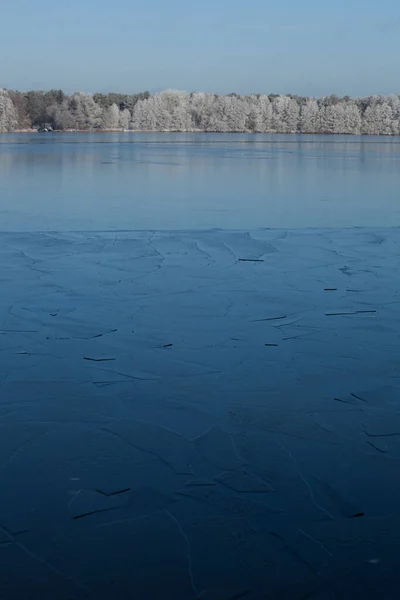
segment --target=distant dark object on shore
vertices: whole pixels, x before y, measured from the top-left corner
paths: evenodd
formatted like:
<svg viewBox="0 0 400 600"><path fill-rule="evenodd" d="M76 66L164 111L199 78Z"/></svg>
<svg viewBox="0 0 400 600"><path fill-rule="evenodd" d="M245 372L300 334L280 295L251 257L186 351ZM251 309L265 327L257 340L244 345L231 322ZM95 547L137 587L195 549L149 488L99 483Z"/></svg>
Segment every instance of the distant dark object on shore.
<svg viewBox="0 0 400 600"><path fill-rule="evenodd" d="M53 128L51 124L49 123L44 123L39 126L37 130L39 132L53 132Z"/></svg>

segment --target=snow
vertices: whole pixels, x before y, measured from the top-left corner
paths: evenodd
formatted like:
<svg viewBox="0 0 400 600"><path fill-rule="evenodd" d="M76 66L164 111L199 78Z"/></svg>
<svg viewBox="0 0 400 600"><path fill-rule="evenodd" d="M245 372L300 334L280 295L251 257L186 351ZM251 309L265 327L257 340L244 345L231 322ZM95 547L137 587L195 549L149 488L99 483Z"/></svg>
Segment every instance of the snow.
<svg viewBox="0 0 400 600"><path fill-rule="evenodd" d="M1 233L0 360L0 550L2 565L1 592L8 598L85 598L196 599L325 598L382 597L384 581L400 583L395 563L400 532L398 470L400 446L398 246L400 229L339 229L160 232Z"/></svg>

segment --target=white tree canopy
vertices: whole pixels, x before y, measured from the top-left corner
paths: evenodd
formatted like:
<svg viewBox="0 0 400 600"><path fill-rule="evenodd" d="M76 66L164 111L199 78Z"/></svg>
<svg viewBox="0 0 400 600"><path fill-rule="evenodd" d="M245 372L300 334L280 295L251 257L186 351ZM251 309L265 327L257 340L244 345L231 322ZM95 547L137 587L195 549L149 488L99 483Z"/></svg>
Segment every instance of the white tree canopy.
<svg viewBox="0 0 400 600"><path fill-rule="evenodd" d="M112 130L120 128L120 111L118 106L114 102L110 107L103 110L102 121L102 129L108 129Z"/></svg>
<svg viewBox="0 0 400 600"><path fill-rule="evenodd" d="M0 89L0 132L9 132L15 130L18 126L18 117L16 109L7 91Z"/></svg>
<svg viewBox="0 0 400 600"><path fill-rule="evenodd" d="M301 106L300 123L300 130L304 133L317 133L321 130L320 114L320 110L317 102L314 98L310 98Z"/></svg>
<svg viewBox="0 0 400 600"><path fill-rule="evenodd" d="M373 96L353 100L348 97L339 98L335 95L320 98L300 97L288 95L264 95L254 94L246 96L231 94L225 96L199 92L188 93L178 90L165 90L152 96L147 93L133 95L115 94L97 94L75 93L68 97L61 90L48 92L9 92L0 89L0 131L12 131L19 127L29 127L29 123L39 123L38 119L50 121L55 129L96 130L119 130L181 132L195 131L214 132L230 132L331 134L400 135L400 96Z"/></svg>
<svg viewBox="0 0 400 600"><path fill-rule="evenodd" d="M130 126L131 118L131 114L129 110L128 109L124 109L120 111L119 120L119 127L123 129L124 130L128 130Z"/></svg>

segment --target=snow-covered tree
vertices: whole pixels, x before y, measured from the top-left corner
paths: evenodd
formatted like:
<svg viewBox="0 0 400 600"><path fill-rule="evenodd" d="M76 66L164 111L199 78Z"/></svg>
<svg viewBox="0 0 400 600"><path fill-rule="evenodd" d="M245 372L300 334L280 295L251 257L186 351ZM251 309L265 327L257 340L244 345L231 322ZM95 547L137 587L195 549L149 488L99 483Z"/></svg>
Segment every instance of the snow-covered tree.
<svg viewBox="0 0 400 600"><path fill-rule="evenodd" d="M131 114L129 110L128 109L124 109L120 111L119 122L119 127L123 129L124 130L128 130L130 126L131 118Z"/></svg>
<svg viewBox="0 0 400 600"><path fill-rule="evenodd" d="M299 106L296 101L288 96L284 96L280 95L275 98L272 103L272 127L274 131L284 133L294 133L298 130L299 120Z"/></svg>
<svg viewBox="0 0 400 600"><path fill-rule="evenodd" d="M247 130L246 123L248 119L248 115L250 110L250 105L246 98L232 95L227 97L226 116L227 120L228 130L232 132L242 132Z"/></svg>
<svg viewBox="0 0 400 600"><path fill-rule="evenodd" d="M49 114L53 123L54 129L59 130L64 130L73 129L76 127L75 122L71 113L68 108L68 103L66 99L60 106L54 105L49 108Z"/></svg>
<svg viewBox="0 0 400 600"><path fill-rule="evenodd" d="M183 91L175 90L167 90L155 96L155 110L157 121L160 125L160 129L176 131L189 131L192 127L191 117L189 103L189 95Z"/></svg>
<svg viewBox="0 0 400 600"><path fill-rule="evenodd" d="M120 120L120 111L117 105L114 102L111 106L103 110L102 119L102 129L114 130L119 128Z"/></svg>
<svg viewBox="0 0 400 600"><path fill-rule="evenodd" d="M155 129L161 131L170 131L172 128L172 103L169 102L169 96L168 92L166 93L160 93L153 96L149 101L152 106L156 121Z"/></svg>
<svg viewBox="0 0 400 600"><path fill-rule="evenodd" d="M248 129L246 125L248 120L248 116L250 109L249 103L244 99L238 96L231 95L227 96L220 96L216 98L213 104L212 111L209 119L208 128L209 131L224 132L243 132Z"/></svg>
<svg viewBox="0 0 400 600"><path fill-rule="evenodd" d="M246 130L251 132L262 133L263 131L263 123L260 98L255 95L252 95L245 98L247 105L247 116L245 126Z"/></svg>
<svg viewBox="0 0 400 600"><path fill-rule="evenodd" d="M300 129L302 133L318 133L320 130L320 110L317 101L313 98L308 98L301 108L300 121Z"/></svg>
<svg viewBox="0 0 400 600"><path fill-rule="evenodd" d="M320 120L319 131L322 133L331 134L335 134L342 133L343 127L344 127L343 122L344 117L342 108L337 108L341 105L337 104L328 104L320 108Z"/></svg>
<svg viewBox="0 0 400 600"><path fill-rule="evenodd" d="M215 132L225 132L229 131L227 124L227 98L224 96L217 96L213 105L211 113L209 117L208 126L208 131Z"/></svg>
<svg viewBox="0 0 400 600"><path fill-rule="evenodd" d="M321 106L320 110L319 127L319 131L322 133L333 134L359 134L361 130L361 118L358 106L351 102L339 102L334 104L329 104Z"/></svg>
<svg viewBox="0 0 400 600"><path fill-rule="evenodd" d="M394 116L392 106L388 98L376 96L369 99L369 105L365 110L362 120L362 133L369 135L392 135L395 133L396 125L396 117Z"/></svg>
<svg viewBox="0 0 400 600"><path fill-rule="evenodd" d="M211 131L212 127L211 122L217 98L214 94L210 94L199 92L195 92L190 95L189 104L191 117L191 121L193 128L203 131Z"/></svg>
<svg viewBox="0 0 400 600"><path fill-rule="evenodd" d="M16 91L12 91L8 90L8 94L13 104L17 114L18 126L17 124L18 129L32 129L32 119L29 113L27 100L25 94Z"/></svg>
<svg viewBox="0 0 400 600"><path fill-rule="evenodd" d="M343 133L348 134L357 135L361 133L361 117L359 109L357 105L353 102L348 102L344 104L343 125Z"/></svg>
<svg viewBox="0 0 400 600"><path fill-rule="evenodd" d="M362 119L362 133L368 135L379 135L379 125L376 112L376 106L371 105L366 107Z"/></svg>
<svg viewBox="0 0 400 600"><path fill-rule="evenodd" d="M378 124L379 133L382 135L393 135L393 114L392 109L389 103L386 101L376 107L376 113Z"/></svg>
<svg viewBox="0 0 400 600"><path fill-rule="evenodd" d="M15 130L18 126L18 116L17 111L7 91L0 89L0 132L7 132Z"/></svg>
<svg viewBox="0 0 400 600"><path fill-rule="evenodd" d="M54 116L57 129L72 129L85 130L100 129L102 125L102 108L94 100L92 95L80 92L74 94L61 103Z"/></svg>
<svg viewBox="0 0 400 600"><path fill-rule="evenodd" d="M138 131L157 131L156 115L155 117L153 102L149 99L147 100L139 100L134 107L131 124L131 129Z"/></svg>
<svg viewBox="0 0 400 600"><path fill-rule="evenodd" d="M400 96L393 95L388 98L388 101L392 109L392 131L393 135L400 135Z"/></svg>
<svg viewBox="0 0 400 600"><path fill-rule="evenodd" d="M270 132L272 129L272 105L267 95L262 95L259 100L260 104L261 119L262 127L262 132Z"/></svg>

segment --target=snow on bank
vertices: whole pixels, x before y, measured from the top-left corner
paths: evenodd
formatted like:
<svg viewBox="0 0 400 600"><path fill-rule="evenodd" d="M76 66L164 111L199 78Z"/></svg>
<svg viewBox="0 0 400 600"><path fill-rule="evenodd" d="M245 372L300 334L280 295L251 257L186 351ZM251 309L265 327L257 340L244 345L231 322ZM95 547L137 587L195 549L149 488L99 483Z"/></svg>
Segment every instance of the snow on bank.
<svg viewBox="0 0 400 600"><path fill-rule="evenodd" d="M2 449L1 540L3 560L15 598L35 593L42 598L132 597L174 599L246 597L255 600L267 593L274 597L291 598L332 589L343 598L382 596L382 589L398 579L392 546L400 535L398 470L400 421L398 385L400 315L397 276L399 229L153 233L1 233L2 291L0 299L0 441Z"/></svg>

